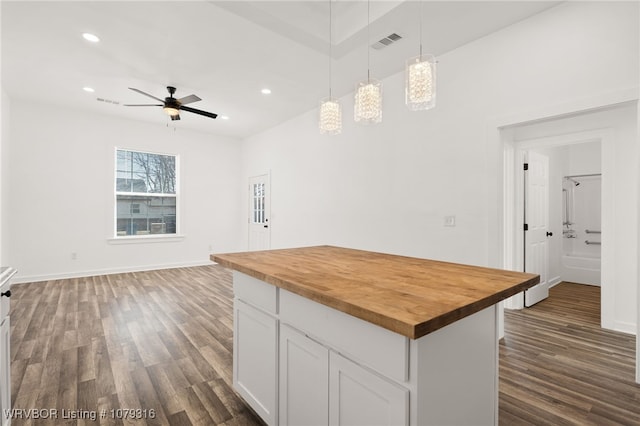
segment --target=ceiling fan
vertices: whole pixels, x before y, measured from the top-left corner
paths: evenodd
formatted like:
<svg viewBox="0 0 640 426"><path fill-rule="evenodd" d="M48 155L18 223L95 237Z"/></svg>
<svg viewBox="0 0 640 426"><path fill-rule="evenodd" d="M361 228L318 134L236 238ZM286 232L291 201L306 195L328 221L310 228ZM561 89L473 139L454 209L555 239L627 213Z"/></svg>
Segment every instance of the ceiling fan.
<svg viewBox="0 0 640 426"><path fill-rule="evenodd" d="M163 100L152 95L135 88L129 88L129 89L161 102L161 104L126 104L123 106L161 106L165 112L170 116L171 120L180 120L179 113L181 110L216 119L217 114L185 106L183 105L199 101L202 99L194 94L177 99L173 97L174 93L176 92L176 88L171 86L166 86L170 96Z"/></svg>

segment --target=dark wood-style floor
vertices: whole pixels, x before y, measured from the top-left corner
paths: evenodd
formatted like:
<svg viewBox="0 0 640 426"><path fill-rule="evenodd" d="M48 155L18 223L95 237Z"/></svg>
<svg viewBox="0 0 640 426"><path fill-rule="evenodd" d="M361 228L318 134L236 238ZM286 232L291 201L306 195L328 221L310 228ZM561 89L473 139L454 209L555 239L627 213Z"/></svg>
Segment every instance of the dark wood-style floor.
<svg viewBox="0 0 640 426"><path fill-rule="evenodd" d="M13 426L32 424L86 424L257 425L262 423L232 390L232 294L230 273L218 265L13 285L11 301L12 400L14 409L58 409L57 418L44 421L13 417ZM599 329L599 288L562 283L552 289L550 298L530 309L506 313L506 337L500 345L500 425L524 424L547 425L574 424L640 424L640 387L634 383L634 337ZM62 418L63 408L69 414L95 411L98 420ZM129 413L147 419L115 418L126 414L118 408L148 410ZM149 410L154 410L155 418L150 418Z"/></svg>
<svg viewBox="0 0 640 426"><path fill-rule="evenodd" d="M505 337L500 345L500 393L499 404L500 425L640 425L640 385L635 383L635 336L604 330L600 326L600 287L568 283L562 283L550 289L550 297L528 309L505 312Z"/></svg>

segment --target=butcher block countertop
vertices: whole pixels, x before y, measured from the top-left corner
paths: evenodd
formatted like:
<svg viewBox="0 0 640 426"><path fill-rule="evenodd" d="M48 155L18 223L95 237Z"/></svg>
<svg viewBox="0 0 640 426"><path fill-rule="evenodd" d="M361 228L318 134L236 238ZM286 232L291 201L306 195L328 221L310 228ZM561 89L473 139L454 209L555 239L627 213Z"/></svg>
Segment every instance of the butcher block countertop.
<svg viewBox="0 0 640 426"><path fill-rule="evenodd" d="M539 275L400 256L329 246L299 248L233 253L211 255L211 260L220 264L309 299L411 338L416 339L501 301L538 283Z"/></svg>

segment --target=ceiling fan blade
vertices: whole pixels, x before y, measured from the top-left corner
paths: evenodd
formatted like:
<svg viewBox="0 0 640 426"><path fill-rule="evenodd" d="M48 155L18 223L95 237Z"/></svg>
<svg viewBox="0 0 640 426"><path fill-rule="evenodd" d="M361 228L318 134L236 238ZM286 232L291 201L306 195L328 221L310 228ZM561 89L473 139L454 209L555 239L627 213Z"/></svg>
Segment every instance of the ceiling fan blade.
<svg viewBox="0 0 640 426"><path fill-rule="evenodd" d="M192 95L186 96L182 98L178 99L178 103L179 102L183 105L199 101L202 99L193 94Z"/></svg>
<svg viewBox="0 0 640 426"><path fill-rule="evenodd" d="M162 104L123 104L123 106L156 106L165 106Z"/></svg>
<svg viewBox="0 0 640 426"><path fill-rule="evenodd" d="M152 98L160 102L164 102L164 100L162 99L160 99L152 95L135 88L131 88L131 86L129 89L148 97Z"/></svg>
<svg viewBox="0 0 640 426"><path fill-rule="evenodd" d="M172 121L179 120L180 120L180 116L178 115L171 115L170 117Z"/></svg>
<svg viewBox="0 0 640 426"><path fill-rule="evenodd" d="M179 109L184 110L190 112L208 117L215 119L217 116L217 114L196 109L190 107L186 107L181 105Z"/></svg>

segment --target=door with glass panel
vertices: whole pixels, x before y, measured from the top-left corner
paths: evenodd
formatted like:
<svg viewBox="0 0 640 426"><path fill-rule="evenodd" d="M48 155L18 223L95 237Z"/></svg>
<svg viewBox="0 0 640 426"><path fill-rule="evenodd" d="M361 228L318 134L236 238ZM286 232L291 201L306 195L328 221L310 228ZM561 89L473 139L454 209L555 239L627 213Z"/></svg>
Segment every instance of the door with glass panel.
<svg viewBox="0 0 640 426"><path fill-rule="evenodd" d="M270 248L270 225L269 221L270 211L270 193L269 174L257 176L249 178L249 229L248 233L249 239L249 250L265 250Z"/></svg>

